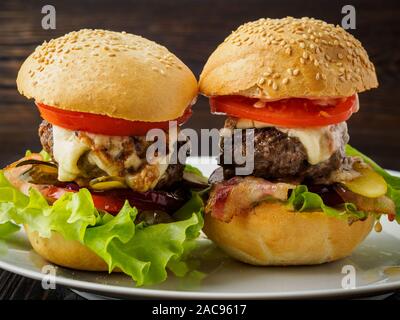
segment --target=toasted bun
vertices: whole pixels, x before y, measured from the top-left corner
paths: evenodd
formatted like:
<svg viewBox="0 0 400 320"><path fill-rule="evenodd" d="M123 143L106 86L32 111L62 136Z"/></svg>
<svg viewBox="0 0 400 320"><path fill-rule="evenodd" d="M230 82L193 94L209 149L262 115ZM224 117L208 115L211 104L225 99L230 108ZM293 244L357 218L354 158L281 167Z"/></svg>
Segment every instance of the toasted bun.
<svg viewBox="0 0 400 320"><path fill-rule="evenodd" d="M319 20L308 18L295 19L291 17L281 19L262 19L242 25L229 36L225 40L210 56L200 76L200 91L207 96L228 95L238 95L268 99L280 99L292 97L336 97L349 96L378 86L375 69L361 43L339 26L335 26Z"/></svg>
<svg viewBox="0 0 400 320"><path fill-rule="evenodd" d="M89 249L83 245L76 241L71 240L67 240L61 235L59 233L53 232L50 238L43 238L39 236L37 232L32 232L25 224L25 230L29 240L34 250L41 256L48 261L58 265L78 270L93 271L108 271L108 267L104 260L103 260Z"/></svg>
<svg viewBox="0 0 400 320"><path fill-rule="evenodd" d="M132 34L100 30L83 29L44 43L35 50L24 62L18 74L17 83L19 92L29 98L33 98L38 102L65 110L86 112L130 120L149 121L163 121L175 119L181 116L197 95L197 82L195 77L186 65L164 47L154 42Z"/></svg>
<svg viewBox="0 0 400 320"><path fill-rule="evenodd" d="M217 220L209 214L205 215L204 233L232 257L247 263L257 265L304 265L319 264L339 259L350 255L355 248L370 232L374 223L374 219L371 215L366 221L357 221L350 225L346 221L328 216L322 212L290 212L281 204L264 202L246 213L236 216L228 223Z"/></svg>

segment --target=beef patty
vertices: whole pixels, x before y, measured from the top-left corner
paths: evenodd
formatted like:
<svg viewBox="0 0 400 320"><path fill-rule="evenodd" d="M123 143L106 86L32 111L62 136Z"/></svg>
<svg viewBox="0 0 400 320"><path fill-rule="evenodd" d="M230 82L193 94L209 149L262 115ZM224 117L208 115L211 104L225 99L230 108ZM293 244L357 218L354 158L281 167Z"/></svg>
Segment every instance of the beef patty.
<svg viewBox="0 0 400 320"><path fill-rule="evenodd" d="M332 127L332 130L338 130L340 138L339 146L329 159L312 166L308 161L307 153L305 148L298 138L289 136L285 133L273 127L254 129L254 170L252 175L268 179L300 181L307 179L310 180L319 180L330 175L334 171L340 168L345 158L344 146L348 141L347 126L338 124ZM220 163L224 170L224 177L229 178L235 175L235 168L241 166L234 162L233 153L238 152L245 156L246 154L246 139L251 139L247 136L251 133L244 130L242 137L242 145L234 145L234 147L228 145L224 147L224 139L221 139L221 148ZM225 128L232 129L236 123L232 118L228 118L225 124ZM224 164L224 156L226 152L233 158L233 164Z"/></svg>

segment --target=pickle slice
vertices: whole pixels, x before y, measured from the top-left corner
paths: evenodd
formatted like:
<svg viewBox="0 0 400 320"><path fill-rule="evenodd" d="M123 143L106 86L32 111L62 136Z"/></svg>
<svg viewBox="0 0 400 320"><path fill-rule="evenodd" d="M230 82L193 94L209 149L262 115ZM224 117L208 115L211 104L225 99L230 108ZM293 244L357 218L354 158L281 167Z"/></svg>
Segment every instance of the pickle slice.
<svg viewBox="0 0 400 320"><path fill-rule="evenodd" d="M126 185L123 178L110 176L104 176L102 177L96 178L90 181L89 184L92 190L106 190L120 188L126 188Z"/></svg>
<svg viewBox="0 0 400 320"><path fill-rule="evenodd" d="M385 195L387 191L387 184L383 177L381 176L369 167L363 168L359 167L355 169L362 175L350 181L342 182L342 184L346 186L349 190L357 194L370 198L376 198Z"/></svg>

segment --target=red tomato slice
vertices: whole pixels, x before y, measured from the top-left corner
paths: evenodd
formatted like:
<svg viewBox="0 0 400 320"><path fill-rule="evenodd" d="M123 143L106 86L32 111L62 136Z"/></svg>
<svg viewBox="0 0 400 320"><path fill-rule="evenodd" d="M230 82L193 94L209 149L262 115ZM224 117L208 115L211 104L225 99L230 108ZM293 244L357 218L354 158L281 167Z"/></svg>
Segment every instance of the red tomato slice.
<svg viewBox="0 0 400 320"><path fill-rule="evenodd" d="M322 126L339 123L347 120L353 113L357 111L357 97L354 95L347 98L336 99L336 104L332 105L318 105L318 101L300 98L292 98L269 102L265 102L265 107L259 108L253 106L259 100L240 96L219 96L210 98L211 113L221 113L236 117L254 120L279 126L290 127L303 127Z"/></svg>
<svg viewBox="0 0 400 320"><path fill-rule="evenodd" d="M123 206L126 199L119 197L114 194L113 196L105 194L98 195L93 193L91 193L94 205L98 210L106 211L112 214L118 213ZM46 198L52 202L58 199L67 192L77 192L79 189L79 187L75 188L63 187L52 186L48 186L39 190Z"/></svg>
<svg viewBox="0 0 400 320"><path fill-rule="evenodd" d="M172 213L179 209L185 202L185 198L173 193L162 191L156 191L138 192L128 189L114 189L112 190L97 192L91 192L92 199L95 207L100 210L106 211L111 214L117 214L121 209L125 203L126 200L140 211L153 210L160 210L168 213ZM60 198L65 192L75 192L79 191L79 186L74 183L67 183L62 186L43 186L38 190L51 202L53 202Z"/></svg>
<svg viewBox="0 0 400 320"><path fill-rule="evenodd" d="M159 122L129 121L129 120L114 118L102 115L80 112L67 111L59 109L39 103L36 103L42 117L43 118L54 125L62 127L69 130L82 131L113 136L144 136L151 129L158 128L167 131L169 127L169 121ZM191 107L188 107L182 116L175 120L180 125L189 119L192 113Z"/></svg>

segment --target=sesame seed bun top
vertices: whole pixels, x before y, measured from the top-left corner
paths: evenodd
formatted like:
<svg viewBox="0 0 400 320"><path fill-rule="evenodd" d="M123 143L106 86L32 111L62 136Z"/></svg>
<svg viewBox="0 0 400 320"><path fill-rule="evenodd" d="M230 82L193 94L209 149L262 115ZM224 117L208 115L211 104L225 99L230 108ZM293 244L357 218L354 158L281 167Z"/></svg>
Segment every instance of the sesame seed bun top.
<svg viewBox="0 0 400 320"><path fill-rule="evenodd" d="M340 27L329 24L323 21L305 17L300 19L288 17L283 19L262 19L244 24L234 31L218 47L209 58L200 77L200 91L207 96L226 95L240 95L268 99L280 99L292 97L340 97L349 96L378 86L375 69L361 43L350 34Z"/></svg>
<svg viewBox="0 0 400 320"><path fill-rule="evenodd" d="M18 74L17 83L19 92L29 98L33 98L38 102L65 110L94 113L122 119L145 121L163 121L170 120L180 117L195 98L197 94L197 82L195 77L186 65L163 46L139 36L123 32L83 29L43 43L24 62Z"/></svg>

